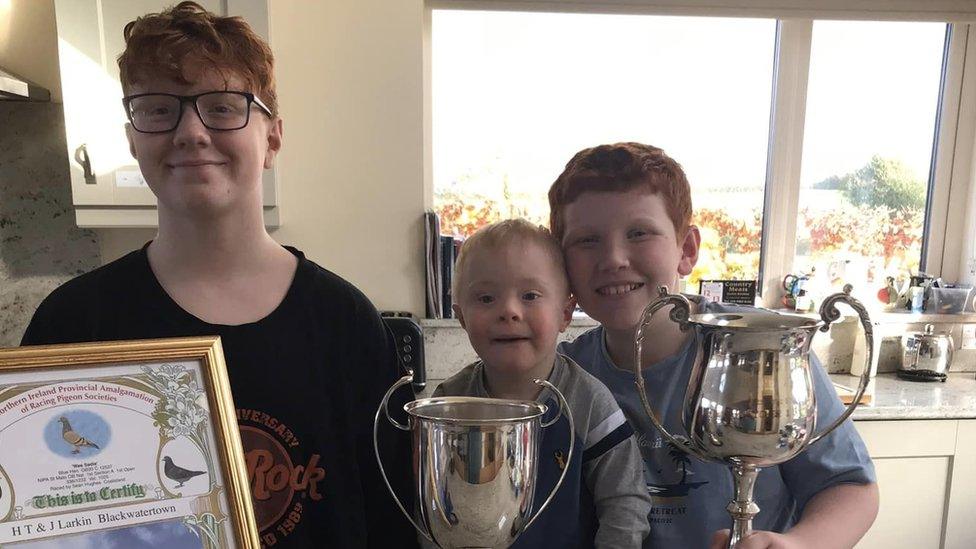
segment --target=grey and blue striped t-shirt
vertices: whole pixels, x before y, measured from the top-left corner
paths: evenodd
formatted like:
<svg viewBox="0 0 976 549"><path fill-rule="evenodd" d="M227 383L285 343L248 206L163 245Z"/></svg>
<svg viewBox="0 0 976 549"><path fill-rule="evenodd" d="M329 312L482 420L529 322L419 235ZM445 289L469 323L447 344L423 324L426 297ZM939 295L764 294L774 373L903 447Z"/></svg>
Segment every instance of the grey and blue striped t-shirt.
<svg viewBox="0 0 976 549"><path fill-rule="evenodd" d="M533 512L543 503L562 473L562 466L571 467L553 500L538 519L517 540L512 548L581 548L590 547L639 548L648 532L647 518L650 502L643 480L641 460L631 427L608 389L571 359L557 354L549 381L563 393L574 419L576 438L572 462L565 464L570 442L569 424L565 416L543 431ZM434 392L434 396L472 396L489 397L484 380L484 363L479 361L468 366L441 384ZM543 422L551 420L559 410L557 398L550 389L544 389L536 400L548 406Z"/></svg>

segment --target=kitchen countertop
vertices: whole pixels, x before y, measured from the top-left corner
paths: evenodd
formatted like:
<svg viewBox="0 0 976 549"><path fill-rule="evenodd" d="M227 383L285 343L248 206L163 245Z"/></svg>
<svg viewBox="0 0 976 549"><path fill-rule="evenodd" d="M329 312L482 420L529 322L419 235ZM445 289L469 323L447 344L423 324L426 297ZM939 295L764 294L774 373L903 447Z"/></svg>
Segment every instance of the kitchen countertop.
<svg viewBox="0 0 976 549"><path fill-rule="evenodd" d="M932 382L915 382L898 379L894 373L882 373L873 378L871 387L872 403L859 406L852 416L857 420L976 419L976 372L951 373L946 383ZM421 320L424 330L424 337L428 382L427 395L439 383L476 358L465 333L460 327L456 319L436 320ZM571 339L588 329L594 322L589 319L574 319L569 330L563 336ZM831 379L837 384L855 389L859 378L842 374L832 374Z"/></svg>
<svg viewBox="0 0 976 549"><path fill-rule="evenodd" d="M873 394L873 403L858 406L853 415L854 420L976 419L976 376L971 372L950 374L946 382L916 382L899 379L895 374L879 374L872 380L873 386L868 388ZM857 388L858 378L848 375L834 374L829 376L834 383L853 388Z"/></svg>

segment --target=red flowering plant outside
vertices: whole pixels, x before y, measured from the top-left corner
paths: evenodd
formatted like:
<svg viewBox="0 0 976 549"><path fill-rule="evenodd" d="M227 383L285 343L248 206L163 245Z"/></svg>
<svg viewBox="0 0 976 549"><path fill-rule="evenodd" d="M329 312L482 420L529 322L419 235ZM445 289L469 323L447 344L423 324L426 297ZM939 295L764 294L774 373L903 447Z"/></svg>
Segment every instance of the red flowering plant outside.
<svg viewBox="0 0 976 549"><path fill-rule="evenodd" d="M815 211L804 207L800 212L801 223L798 229L798 264L822 265L838 259L855 256L865 258L868 266L867 281L876 283L888 275L902 276L919 268L924 216L922 209L895 210L888 207L844 204L835 209ZM732 217L722 210L701 209L696 212L693 221L702 231L702 243L698 262L688 280L690 289L696 289L699 279L754 279L758 274L761 239L761 216L758 210L753 210L751 221Z"/></svg>
<svg viewBox="0 0 976 549"><path fill-rule="evenodd" d="M801 209L800 248L808 248L809 260L813 263L822 262L839 253L850 253L877 260L872 264L886 273L901 273L918 270L920 249L923 233L921 210L893 210L883 207L845 205L841 208L826 211L812 212L807 208ZM689 279L690 288L695 288L700 279L755 278L758 274L761 239L761 213L754 209L750 220L733 217L722 210L701 208L694 215L693 222L703 233L699 260ZM464 238L483 226L515 214L542 225L547 225L547 214L528 215L527 209L479 196L440 195L435 202L435 210L440 217L442 233ZM872 280L878 280L879 273L872 273Z"/></svg>
<svg viewBox="0 0 976 549"><path fill-rule="evenodd" d="M439 215L441 226L441 233L463 239L469 236L482 227L503 219L521 217L539 225L548 226L548 204L545 198L533 200L531 196L522 194L512 195L507 194L500 199L497 199L475 194L462 195L454 192L439 192L434 195L434 211Z"/></svg>
<svg viewBox="0 0 976 549"><path fill-rule="evenodd" d="M469 236L482 227L501 219L501 214L497 204L494 200L488 199L462 201L458 196L441 196L435 203L435 211L439 216L441 227L441 233L462 238Z"/></svg>
<svg viewBox="0 0 976 549"><path fill-rule="evenodd" d="M884 206L873 206L845 204L838 208L813 214L806 209L801 211L809 247L809 264L817 265L836 257L862 257L868 262L867 281L876 283L888 275L902 277L919 269L923 231L924 212L920 209L894 210ZM801 234L800 244L804 240Z"/></svg>
<svg viewBox="0 0 976 549"><path fill-rule="evenodd" d="M734 217L724 210L708 208L700 208L695 211L692 222L700 228L702 238L698 262L688 278L688 291L697 292L698 282L703 279L756 279L758 275L761 240L761 212L755 208L745 217Z"/></svg>
<svg viewBox="0 0 976 549"><path fill-rule="evenodd" d="M809 206L801 208L797 228L797 250L794 270L807 273L811 268L850 260L866 265L859 281L874 286L889 276L901 277L918 270L924 227L925 185L913 178L898 162L875 157L862 168L842 177L833 177L813 187L825 194ZM700 228L702 237L699 259L687 282L688 291L695 292L701 279L757 279L761 247L762 211L758 208L744 209L738 205L733 216L730 209L702 207L696 209L692 222ZM464 238L483 226L503 218L522 217L541 225L548 225L548 205L544 193L511 193L506 183L502 193L494 197L451 191L435 192L434 208L440 217L442 233ZM829 274L824 282L834 286L840 283Z"/></svg>

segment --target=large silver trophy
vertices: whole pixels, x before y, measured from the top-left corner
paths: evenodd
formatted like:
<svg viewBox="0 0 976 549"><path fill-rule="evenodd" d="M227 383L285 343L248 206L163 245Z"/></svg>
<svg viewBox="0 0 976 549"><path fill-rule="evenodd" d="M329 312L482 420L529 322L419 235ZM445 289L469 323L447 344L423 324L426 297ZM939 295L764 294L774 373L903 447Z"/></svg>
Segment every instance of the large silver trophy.
<svg viewBox="0 0 976 549"><path fill-rule="evenodd" d="M869 381L873 347L872 325L865 307L847 291L829 296L821 306L819 319L747 307L745 312L710 314L690 314L691 306L687 298L678 294L669 294L666 287L659 287L659 297L644 309L636 333L635 376L643 407L653 424L673 445L703 460L726 463L731 467L736 495L727 508L733 520L729 548L748 535L759 509L753 499L753 489L760 468L785 462L825 436L847 419L855 409ZM657 310L673 305L669 317L684 330L695 329L700 342L683 403L682 420L689 442L681 442L664 428L647 399L641 368L641 351L646 329ZM831 322L840 319L837 302L845 302L858 313L866 338L866 362L854 400L840 417L820 433L815 434L817 407L809 357L810 345L817 330L827 331Z"/></svg>
<svg viewBox="0 0 976 549"><path fill-rule="evenodd" d="M402 424L389 415L388 400L396 389L413 381L412 372L399 380L387 391L374 417L374 448L384 481L398 507L424 537L445 549L462 548L508 548L549 504L561 485L572 460L575 437L573 418L564 397L556 387L544 380L534 380L536 384L551 389L559 399L560 413L544 424L541 419L548 409L545 405L530 401L468 397L444 397L415 400L403 406L409 417L409 425ZM419 497L419 524L400 502L387 478L378 449L378 430L381 413L398 429L411 432L413 444L413 470L416 492ZM561 414L566 414L571 433L567 464L554 488L535 514L531 515L535 489L542 429L556 422Z"/></svg>

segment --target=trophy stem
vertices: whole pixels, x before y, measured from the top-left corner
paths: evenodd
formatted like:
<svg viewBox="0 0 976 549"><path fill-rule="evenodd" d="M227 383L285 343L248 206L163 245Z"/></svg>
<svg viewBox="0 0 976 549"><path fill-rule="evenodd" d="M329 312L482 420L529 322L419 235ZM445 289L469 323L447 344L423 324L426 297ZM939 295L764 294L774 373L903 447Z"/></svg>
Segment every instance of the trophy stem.
<svg viewBox="0 0 976 549"><path fill-rule="evenodd" d="M760 469L752 465L737 462L732 465L732 472L735 490L735 499L728 504L727 510L733 519L733 526L727 549L732 549L742 539L749 535L752 530L752 521L759 511L759 507L753 500L753 489Z"/></svg>

